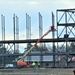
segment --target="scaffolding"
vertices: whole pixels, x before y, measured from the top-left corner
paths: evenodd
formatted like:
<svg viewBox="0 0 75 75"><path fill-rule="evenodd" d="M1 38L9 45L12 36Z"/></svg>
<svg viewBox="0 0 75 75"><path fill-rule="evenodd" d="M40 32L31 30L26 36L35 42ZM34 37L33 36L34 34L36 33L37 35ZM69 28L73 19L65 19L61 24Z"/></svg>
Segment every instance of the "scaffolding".
<svg viewBox="0 0 75 75"><path fill-rule="evenodd" d="M41 63L45 61L42 60L44 60L44 56L53 56L52 59L53 57L53 61L48 61L46 65L51 64L50 68L51 67L73 67L73 66L75 67L74 65L70 65L75 63L72 60L73 57L75 57L75 53L74 49L73 49L70 47L72 43L73 46L75 39L75 17L74 19L75 15L75 9L58 9L60 10L56 10L56 18L57 22L56 20L57 28L57 38L55 38L55 34L56 33L52 32L52 38L50 39L51 38L47 39L43 39L39 42L42 43L51 43L52 45L52 50L53 52L51 53L47 52L45 53L42 51L38 53L29 53L27 57L27 60L30 61L31 61L31 57L34 56L40 56L40 61ZM20 54L19 51L19 44L21 43L26 44L24 43L29 44L30 48L32 46L31 43L35 43L38 39L31 39L31 34L32 36L31 29L31 18L26 12L26 39L22 40L19 39L19 18L18 16L14 14L13 17L13 39L11 40L6 40L5 37L6 39L5 33L6 35L5 28L6 30L5 25L5 16L3 15L1 15L1 24L2 36L2 40L0 40L0 45L1 43L3 47L4 46L3 48L5 48L4 51L2 51L2 49L0 48L1 50L0 50L3 54L4 55L0 54L0 60L3 62L0 62L1 63L5 64L9 62L11 63L13 61L11 60L13 60L19 56L21 56L24 54ZM43 34L43 29L42 16L39 11L39 36L40 38ZM52 25L55 25L55 17L53 11L52 14ZM9 52L7 53L7 51L11 51L12 53L11 55ZM8 44L7 49L5 46L7 45L5 44ZM7 59L10 59L11 61L7 61ZM57 42L57 46L56 44ZM40 49L39 47L38 49ZM28 46L27 47L28 49Z"/></svg>
<svg viewBox="0 0 75 75"><path fill-rule="evenodd" d="M73 55L69 55L70 52L71 54L72 50L71 51L69 46L72 46L69 44L71 44L75 41L70 41L67 39L71 39L69 38L74 39L75 37L75 17L74 19L75 15L75 9L59 9L61 10L57 10L56 13L57 19L56 17L57 23L57 38L60 39L60 38L65 39L65 43L64 40L60 48L59 49L60 44L59 46L60 43L57 42L57 46L58 52L61 52L59 53L64 52L65 52L65 55L60 54L62 55L58 55L60 58L59 64L64 57L66 63L63 65L60 66L69 67L70 62L69 59L72 59ZM66 46L65 47L65 48L62 47ZM64 63L63 61L62 65ZM63 50L62 51L62 49L63 49Z"/></svg>

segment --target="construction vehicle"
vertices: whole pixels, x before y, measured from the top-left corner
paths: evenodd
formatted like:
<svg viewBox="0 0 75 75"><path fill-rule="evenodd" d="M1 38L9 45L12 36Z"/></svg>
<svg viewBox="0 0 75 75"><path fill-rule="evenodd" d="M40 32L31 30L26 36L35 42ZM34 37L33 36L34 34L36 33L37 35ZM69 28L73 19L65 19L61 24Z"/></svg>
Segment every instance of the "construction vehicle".
<svg viewBox="0 0 75 75"><path fill-rule="evenodd" d="M44 37L50 33L51 32L53 32L57 30L53 27L55 26L53 24L48 31L35 43L28 51L27 49L27 53L26 51L23 56L17 61L17 65L21 67L25 67L23 66L28 67L30 67L29 63L28 63L24 61L23 60L32 49L40 42L43 38Z"/></svg>

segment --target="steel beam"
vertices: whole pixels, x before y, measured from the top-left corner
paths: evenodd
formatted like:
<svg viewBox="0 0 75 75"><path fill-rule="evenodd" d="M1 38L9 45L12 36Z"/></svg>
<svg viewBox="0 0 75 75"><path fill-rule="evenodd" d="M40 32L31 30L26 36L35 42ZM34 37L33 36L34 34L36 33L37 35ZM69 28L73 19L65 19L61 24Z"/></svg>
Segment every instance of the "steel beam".
<svg viewBox="0 0 75 75"><path fill-rule="evenodd" d="M47 42L67 42L65 41L70 42L74 42L75 40L75 38L66 38L68 39L64 38L57 38L53 39L43 39L39 42L41 43L45 42L49 43ZM4 41L0 40L0 43L9 43L7 44L12 43L14 43L12 44L17 43L34 43L39 39L29 39L27 40L6 40Z"/></svg>
<svg viewBox="0 0 75 75"><path fill-rule="evenodd" d="M57 26L72 26L70 27L75 26L75 23L57 23Z"/></svg>
<svg viewBox="0 0 75 75"><path fill-rule="evenodd" d="M59 55L73 55L74 57L75 53L75 52L58 52L52 53L48 52L44 52L42 53L30 53L26 56L42 56L40 55L45 56ZM21 56L25 53L21 53L19 54L0 54L0 56Z"/></svg>

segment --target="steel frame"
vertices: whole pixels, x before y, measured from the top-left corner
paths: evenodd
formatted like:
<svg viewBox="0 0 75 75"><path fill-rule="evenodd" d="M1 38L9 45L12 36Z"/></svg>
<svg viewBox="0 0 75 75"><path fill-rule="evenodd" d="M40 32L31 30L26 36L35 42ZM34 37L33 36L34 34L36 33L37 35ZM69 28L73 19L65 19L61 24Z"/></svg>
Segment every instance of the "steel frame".
<svg viewBox="0 0 75 75"><path fill-rule="evenodd" d="M45 56L49 56L53 55L53 67L58 67L62 67L62 66L60 66L58 65L56 66L57 63L56 59L55 61L56 55L57 57L64 56L66 57L66 61L65 59L67 65L65 66L63 66L63 67L68 67L70 63L71 62L68 62L69 57L73 58L71 57L75 56L75 52L69 52L68 49L68 44L70 44L70 43L75 41L75 18L74 20L75 14L75 9L61 9L56 11L56 14L57 18L56 16L57 24L57 37L56 39L53 32L52 35L53 36L52 39L42 39L40 43L49 42L53 43L53 53L36 53L38 54L34 53L29 53L28 56L39 56L40 54L41 58L40 58L43 62L43 58L41 57ZM14 50L15 50L15 44L19 45L17 44L22 43L34 43L39 39L31 39L31 18L26 12L26 23L27 21L26 30L26 37L29 39L23 40L19 40L19 25L18 21L19 21L17 16L14 14L13 19L13 26L14 36L14 40L5 40L5 19L3 15L2 16L2 25L4 25L2 28L2 39L4 40L0 40L0 43L5 44L9 44L7 45L11 47L8 49L12 48L12 47L14 44ZM12 56L14 60L14 57L17 57L22 55L24 54L15 54L15 51L14 51L14 54L0 54L0 57L2 57L2 61L5 57L11 58ZM39 12L39 26L41 26L41 29L39 29L39 36L41 36L43 31L41 30L43 30L41 25L40 24L42 24L42 17L40 13ZM66 47L65 51L67 52L60 52L64 45L66 46ZM52 24L54 24L54 15L52 12ZM60 51L58 51L58 47L61 42L62 42L62 43ZM55 51L55 47L54 47L55 45L55 41L57 44L57 52ZM19 46L17 46L18 51L19 50ZM62 27L61 32L60 29L60 27ZM30 60L31 60L31 58L27 59ZM58 61L61 62L61 61L62 60ZM59 34L59 30L60 32ZM11 43L12 45L10 45ZM28 34L30 35L27 35Z"/></svg>
<svg viewBox="0 0 75 75"><path fill-rule="evenodd" d="M66 59L65 58L66 62L67 66L66 64L67 68L69 65L68 60L69 58L67 54L69 52L68 49L68 44L72 43L73 42L75 41L70 41L67 39L71 39L69 38L74 39L75 37L75 18L74 20L75 14L75 9L59 9L61 10L57 10L56 13L57 19L56 17L57 23L57 38L61 39L60 38L65 39L66 40L62 42L65 42L60 46L63 47L61 46L66 45L66 53L65 51L66 55L65 53ZM57 42L57 48L58 50L58 45L61 44ZM58 28L63 27L61 28L62 30L61 32L60 29ZM58 32L60 31L60 33Z"/></svg>

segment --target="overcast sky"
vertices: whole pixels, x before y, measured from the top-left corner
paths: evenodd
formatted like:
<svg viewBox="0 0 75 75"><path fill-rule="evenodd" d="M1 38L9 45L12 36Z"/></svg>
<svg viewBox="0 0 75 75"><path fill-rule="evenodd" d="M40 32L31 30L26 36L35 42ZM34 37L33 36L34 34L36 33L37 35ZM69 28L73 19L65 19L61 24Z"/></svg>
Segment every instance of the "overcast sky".
<svg viewBox="0 0 75 75"><path fill-rule="evenodd" d="M25 21L26 15L27 12L29 16L30 14L31 18L32 32L33 36L36 36L34 35L39 33L37 32L33 33L35 32L33 31L36 31L36 27L37 27L37 31L38 31L38 23L39 25L38 20L38 12L40 12L43 17L43 23L44 33L48 30L49 26L53 23L50 22L52 22L51 15L52 10L53 11L55 15L56 18L56 10L59 9L63 9L74 8L75 4L75 1L73 0L0 0L0 14L3 14L5 16L6 20L6 36L9 32L9 36L11 34L10 31L11 30L13 36L13 21L12 20L13 14L16 14L19 18L20 31L20 35L23 36L20 38L25 37L25 28L24 30L25 26L26 22L25 23L26 19Z"/></svg>
<svg viewBox="0 0 75 75"><path fill-rule="evenodd" d="M75 0L0 0L0 14L3 14L5 17L6 33L6 39L13 39L13 14L16 14L19 18L19 23L20 35L20 39L25 39L26 37L25 31L26 19L26 14L27 12L29 16L30 14L31 20L31 27L32 25L31 29L32 37L35 38L33 37L38 38L39 36L39 31L38 33L39 29L39 23L38 16L38 12L40 12L43 17L43 29L44 29L43 33L45 33L49 28L52 24L52 19L51 12L54 12L55 16L56 19L56 16L56 10L59 9L68 9L75 8ZM1 33L1 19L0 21L0 35ZM56 22L56 21L55 19L55 24ZM37 27L37 31L36 29ZM1 40L1 36L0 38ZM49 36L50 38L50 35Z"/></svg>

